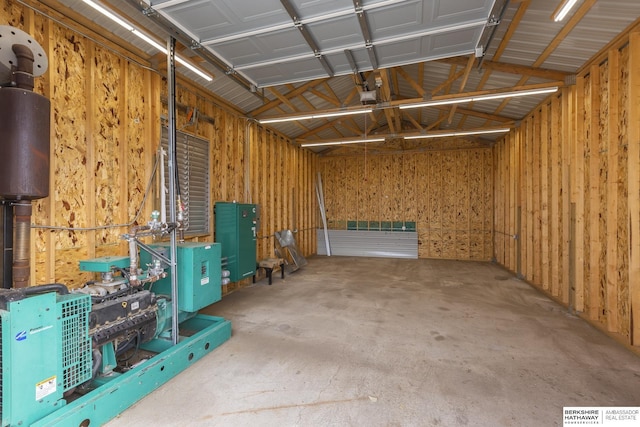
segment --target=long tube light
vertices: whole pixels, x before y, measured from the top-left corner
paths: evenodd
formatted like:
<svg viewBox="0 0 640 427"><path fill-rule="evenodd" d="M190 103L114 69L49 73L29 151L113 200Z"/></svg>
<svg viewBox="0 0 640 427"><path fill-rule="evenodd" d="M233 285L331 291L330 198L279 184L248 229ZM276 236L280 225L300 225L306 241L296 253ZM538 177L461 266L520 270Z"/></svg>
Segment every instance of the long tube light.
<svg viewBox="0 0 640 427"><path fill-rule="evenodd" d="M165 46L157 42L143 32L136 28L120 17L93 0L82 0L86 4L121 26L125 29L160 51L166 54L167 50ZM175 54L175 60L179 63L195 73L209 82L213 80L213 77L199 69L192 64L187 60Z"/></svg>
<svg viewBox="0 0 640 427"><path fill-rule="evenodd" d="M569 12L576 4L578 0L564 0L557 8L553 15L553 19L555 22L559 22L563 20Z"/></svg>
<svg viewBox="0 0 640 427"><path fill-rule="evenodd" d="M350 110L336 111L302 115L270 118L258 119L258 123L262 124L279 123L284 122L305 120L314 119L334 117L359 114L366 114L372 112L374 108L364 108L366 109Z"/></svg>
<svg viewBox="0 0 640 427"><path fill-rule="evenodd" d="M479 95L475 95L464 97L426 101L413 104L405 104L398 107L400 109L409 109L443 105L456 104L468 102L474 102L488 100L501 99L515 97L534 95L552 93L556 92L560 88L557 86L537 89L520 90L498 93L494 93Z"/></svg>
<svg viewBox="0 0 640 427"><path fill-rule="evenodd" d="M307 147L328 146L340 145L355 144L365 143L380 142L385 141L385 137L379 137L377 138L372 138L349 140L344 140L332 141L317 143L304 143L299 146L303 147Z"/></svg>
<svg viewBox="0 0 640 427"><path fill-rule="evenodd" d="M380 142L385 141L386 137L406 140L448 137L457 136L482 135L486 134L503 133L511 131L509 127L502 127L504 128L480 129L475 129L455 131L438 131L420 134L398 135L389 135L383 136L381 135L373 138L357 139L349 139L330 141L326 141L314 143L301 143L300 147L314 147L329 146L353 144L376 142Z"/></svg>
<svg viewBox="0 0 640 427"><path fill-rule="evenodd" d="M464 131L438 132L426 133L427 134L405 136L404 139L407 140L415 139L432 138L446 137L459 136L480 135L485 134L502 133L509 132L511 128L500 128L496 129L491 129L481 130L483 129Z"/></svg>
<svg viewBox="0 0 640 427"><path fill-rule="evenodd" d="M558 91L559 86L551 86L547 87L519 90L457 97L440 99L408 104L398 105L398 109L410 109L462 103L489 100L553 93ZM263 124L279 123L286 122L351 115L371 113L376 108L365 108L363 109L358 109L331 111L307 114L303 114L257 119L258 123Z"/></svg>

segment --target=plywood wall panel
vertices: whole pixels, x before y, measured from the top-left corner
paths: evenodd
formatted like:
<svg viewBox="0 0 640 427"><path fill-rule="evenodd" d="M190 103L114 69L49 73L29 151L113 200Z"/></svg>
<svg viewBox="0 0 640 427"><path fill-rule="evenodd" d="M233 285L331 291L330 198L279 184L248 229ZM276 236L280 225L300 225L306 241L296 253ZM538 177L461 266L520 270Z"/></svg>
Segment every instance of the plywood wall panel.
<svg viewBox="0 0 640 427"><path fill-rule="evenodd" d="M81 227L89 225L87 218L90 212L84 209L84 201L86 197L85 183L89 180L89 172L87 168L87 131L84 126L77 126L77 123L84 123L87 119L87 86L84 79L87 72L87 41L82 39L72 31L56 27L53 35L55 42L53 58L49 58L52 69L52 123L55 152L51 164L54 170L53 196L56 202L55 216L53 220L55 224L70 227ZM60 250L86 245L86 235L72 231L66 231L55 234L56 249Z"/></svg>
<svg viewBox="0 0 640 427"><path fill-rule="evenodd" d="M318 159L321 169L330 183L325 193L328 207L344 201L345 207L338 212L331 222L331 227L345 229L347 221L361 221L377 227L400 222L416 222L419 241L419 256L425 258L473 259L488 260L493 257L492 227L493 201L493 155L490 149L473 149L439 150L434 149L420 153L350 155L335 153ZM337 187L351 189L348 181L353 179L353 171L359 171L358 197L344 197ZM358 212L358 218L346 217L350 212Z"/></svg>
<svg viewBox="0 0 640 427"><path fill-rule="evenodd" d="M427 230L430 226L435 227L431 213L430 205L431 197L431 186L439 185L434 181L435 177L431 170L436 166L428 163L430 154L425 153L415 154L416 172L416 181L414 189L416 208L416 221L422 224Z"/></svg>
<svg viewBox="0 0 640 427"><path fill-rule="evenodd" d="M119 185L113 185L114 177L120 177L124 175L122 164L123 159L120 152L120 147L122 143L120 130L124 119L121 115L122 92L120 85L123 80L121 62L120 58L111 58L111 53L103 49L97 48L93 51L94 73L93 86L90 90L91 97L95 103L91 109L93 116L93 127L92 131L93 139L93 163L89 165L90 171L95 189L93 197L95 205L95 211L94 218L91 222L98 226L121 223L120 211L122 210L120 192L127 190ZM101 245L118 242L119 237L118 229L111 228L97 231L95 239L97 245Z"/></svg>
<svg viewBox="0 0 640 427"><path fill-rule="evenodd" d="M397 220L413 221L417 221L419 206L417 202L418 198L418 194L416 192L416 188L418 181L422 181L423 177L418 177L416 173L417 169L416 161L417 161L416 157L407 153L403 157L403 180L402 187L398 190L402 192L401 196L403 207L403 213Z"/></svg>
<svg viewBox="0 0 640 427"><path fill-rule="evenodd" d="M148 93L152 78L151 72L138 67L127 64L126 69L127 75L125 79L127 83L125 102L126 102L126 118L125 137L122 144L126 149L125 153L126 159L126 167L123 173L127 180L126 195L125 222L133 221L142 205L145 191L151 170L151 162L155 161L156 152L145 148L148 144L156 142L156 138L145 139L150 135L157 134L156 132L145 131L144 124L150 122L150 115ZM148 214L151 206L149 204L143 214Z"/></svg>
<svg viewBox="0 0 640 427"><path fill-rule="evenodd" d="M634 294L640 275L640 254L634 241L634 225L640 223L640 143L640 131L637 119L640 103L640 52L640 35L637 28L617 39L600 58L583 69L577 77L575 86L564 87L523 120L515 134L506 136L494 146L495 176L494 182L496 242L501 228L508 229L509 217L520 214L520 258L524 279L545 291L562 303L575 309L590 321L633 346L640 344L640 324L634 323ZM514 207L504 184L512 176L519 182L515 196L518 202ZM496 247L496 259L508 268L516 271L502 251ZM507 152L513 150L518 161L512 161ZM524 244L532 237L534 242L532 247ZM640 302L640 292L635 297Z"/></svg>
<svg viewBox="0 0 640 427"><path fill-rule="evenodd" d="M629 121L629 47L628 45L619 50L619 70L617 74L618 83L618 95L617 99L618 117L617 152L618 156L617 161L618 165L617 180L617 213L617 230L615 235L617 247L616 254L617 296L618 318L617 326L620 332L628 341L630 337L630 305L629 282L629 240L628 201L628 173Z"/></svg>
<svg viewBox="0 0 640 427"><path fill-rule="evenodd" d="M368 188L367 179L365 175L365 157L358 157L352 164L356 174L355 181L357 185L357 206L355 207L357 214L357 221L368 221L369 217L368 204Z"/></svg>
<svg viewBox="0 0 640 427"><path fill-rule="evenodd" d="M640 124L637 119L640 115L640 68L640 30L636 27L629 35L628 39L629 47L629 59L628 108L629 112L628 133L628 160L629 164L627 169L628 191L629 251L629 285L630 323L631 327L630 342L636 346L640 345L640 166Z"/></svg>

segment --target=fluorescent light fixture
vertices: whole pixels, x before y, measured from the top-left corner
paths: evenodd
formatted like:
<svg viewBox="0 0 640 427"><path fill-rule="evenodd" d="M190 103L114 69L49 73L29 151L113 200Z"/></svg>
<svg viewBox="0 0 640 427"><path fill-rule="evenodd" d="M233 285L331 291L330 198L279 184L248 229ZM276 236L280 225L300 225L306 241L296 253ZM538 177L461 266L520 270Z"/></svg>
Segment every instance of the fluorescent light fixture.
<svg viewBox="0 0 640 427"><path fill-rule="evenodd" d="M99 4L91 0L83 0L83 2L129 31L153 47L166 54L167 52L167 47L162 45L121 18ZM212 81L214 79L209 75L196 67L188 61L177 55L175 57L176 61L208 81Z"/></svg>
<svg viewBox="0 0 640 427"><path fill-rule="evenodd" d="M358 139L348 139L332 141L326 141L314 143L303 143L299 145L302 147L310 147L331 146L377 142L382 142L387 138L403 139L408 140L417 139L438 138L442 137L463 136L489 134L510 132L510 128L506 127L505 128L475 129L455 131L428 132L430 133L407 135L385 135L372 138Z"/></svg>
<svg viewBox="0 0 640 427"><path fill-rule="evenodd" d="M129 31L134 31L134 27L133 27L128 23L107 9L100 5L90 0L83 0L83 2L102 14L120 25Z"/></svg>
<svg viewBox="0 0 640 427"><path fill-rule="evenodd" d="M578 0L563 0L556 10L553 15L553 19L555 22L559 22L563 20L569 12L576 4Z"/></svg>
<svg viewBox="0 0 640 427"><path fill-rule="evenodd" d="M557 85L552 87L504 92L494 93L479 95L473 95L465 97L453 98L427 101L413 104L405 104L398 107L400 109L407 109L427 107L443 105L455 104L488 100L516 97L543 94L556 92L559 89Z"/></svg>
<svg viewBox="0 0 640 427"><path fill-rule="evenodd" d="M332 141L317 143L304 143L299 146L303 147L312 147L327 146L340 145L355 144L375 142L380 142L385 141L384 137L380 138L372 138L352 140Z"/></svg>
<svg viewBox="0 0 640 427"><path fill-rule="evenodd" d="M374 108L365 108L367 109L334 111L311 114L293 116L277 117L270 118L258 119L258 123L263 124L277 123L293 121L297 121L324 118L344 116L348 115L365 114L372 112Z"/></svg>
<svg viewBox="0 0 640 427"><path fill-rule="evenodd" d="M143 33L136 29L133 29L132 32L135 35L157 49L166 53L167 47L163 46L159 43L152 39L144 33Z"/></svg>
<svg viewBox="0 0 640 427"><path fill-rule="evenodd" d="M175 59L176 61L195 73L209 82L210 82L214 79L211 76L204 72L199 69L185 59L177 55L176 54Z"/></svg>
<svg viewBox="0 0 640 427"><path fill-rule="evenodd" d="M407 140L415 139L432 138L459 136L477 135L509 132L511 128L499 128L497 129L482 129L463 131L441 132L435 132L418 135L405 136L404 139Z"/></svg>

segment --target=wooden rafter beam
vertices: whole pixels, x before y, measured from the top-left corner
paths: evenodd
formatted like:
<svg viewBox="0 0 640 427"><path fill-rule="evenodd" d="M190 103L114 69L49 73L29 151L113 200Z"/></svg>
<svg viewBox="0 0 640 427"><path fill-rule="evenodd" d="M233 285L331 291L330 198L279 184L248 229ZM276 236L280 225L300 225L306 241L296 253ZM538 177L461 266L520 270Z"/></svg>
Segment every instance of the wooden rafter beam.
<svg viewBox="0 0 640 427"><path fill-rule="evenodd" d="M412 123L412 124L418 131L422 131L424 129L422 125L414 118L413 117L409 112L405 112L403 116Z"/></svg>
<svg viewBox="0 0 640 427"><path fill-rule="evenodd" d="M435 129L446 119L446 116L443 116L441 117L433 123L426 127L428 128L424 129L427 131Z"/></svg>
<svg viewBox="0 0 640 427"><path fill-rule="evenodd" d="M309 89L317 86L323 83L326 79L317 79L308 82L289 92L283 95L285 98L290 99L300 95L305 92ZM249 115L254 117L269 110L274 108L282 103L281 99L277 98L250 112Z"/></svg>
<svg viewBox="0 0 640 427"><path fill-rule="evenodd" d="M529 66L484 60L482 64L483 69L487 70L520 75L551 80L563 80L572 73L561 71ZM463 65L467 63L467 60L463 57L456 57L454 58L450 58L437 60L437 62L448 64Z"/></svg>
<svg viewBox="0 0 640 427"><path fill-rule="evenodd" d="M415 81L404 69L399 67L397 70L397 74L398 74L417 92L418 96L423 97L426 95L426 91L423 89L422 85ZM423 63L420 64L424 67ZM423 74L419 72L419 75Z"/></svg>
<svg viewBox="0 0 640 427"><path fill-rule="evenodd" d="M451 84L460 77L464 74L464 70L459 70L461 71L456 72L456 66L452 65L450 73L448 79L441 83L432 90L430 94L434 96L441 91L448 93L450 89Z"/></svg>
<svg viewBox="0 0 640 427"><path fill-rule="evenodd" d="M322 99L337 107L339 107L342 105L340 101L336 98L334 97L321 92L315 88L310 88L309 92Z"/></svg>
<svg viewBox="0 0 640 427"><path fill-rule="evenodd" d="M589 11L596 1L597 0L585 0L572 16L536 60L533 64L534 67L538 67L543 64L546 60ZM509 101L509 99L505 99L496 109L493 113L498 114L505 108ZM530 77L527 76L523 76L516 85L522 85L526 83Z"/></svg>
<svg viewBox="0 0 640 427"><path fill-rule="evenodd" d="M506 49L525 14L532 0L522 0L518 6L518 8L506 32L496 50L493 56L493 61L498 61ZM475 90L482 90L485 86L491 76L492 70L487 68ZM458 125L463 127L468 116L464 114ZM472 102L468 108L472 108L473 104ZM487 62L488 61L484 61L483 64ZM565 79L564 78L559 79L557 80Z"/></svg>
<svg viewBox="0 0 640 427"><path fill-rule="evenodd" d="M483 118L487 120L494 121L502 123L509 123L514 122L514 119L501 116L497 114L491 114L463 108L458 107L457 111L461 114L467 115L480 118ZM437 106L436 108L446 112L450 109L445 106Z"/></svg>
<svg viewBox="0 0 640 427"><path fill-rule="evenodd" d="M278 99L284 104L288 106L289 108L295 112L299 112L300 110L292 103L290 99L281 94L278 90L273 87L270 87L266 89L273 94Z"/></svg>
<svg viewBox="0 0 640 427"><path fill-rule="evenodd" d="M493 61L498 61L506 49L509 43L522 20L532 0L524 0L519 3L518 9L512 19L510 24L493 56Z"/></svg>
<svg viewBox="0 0 640 427"><path fill-rule="evenodd" d="M424 87L424 70L425 64L421 62L418 66L418 80L417 82L420 87ZM422 111L418 111L417 116L417 120L420 124L422 121ZM419 96L423 96L425 95L421 95Z"/></svg>
<svg viewBox="0 0 640 427"><path fill-rule="evenodd" d="M376 76L380 79L381 83L379 89L381 102L386 103L391 102L393 97L393 92L391 88L391 79L388 69L383 69L376 72ZM399 113L396 108L384 109L384 112L387 123L392 132L399 132L399 119L398 121Z"/></svg>
<svg viewBox="0 0 640 427"><path fill-rule="evenodd" d="M325 80L325 82L323 82L323 86L327 92L328 93L337 101L338 105L346 105L341 102L339 97L334 91L330 85L329 86L328 80Z"/></svg>
<svg viewBox="0 0 640 427"><path fill-rule="evenodd" d="M469 55L465 69L460 83L459 92L462 92L464 89L468 80L472 67L475 62L475 58L473 55ZM450 124L452 122L457 106L453 105L450 110L448 118L448 123Z"/></svg>

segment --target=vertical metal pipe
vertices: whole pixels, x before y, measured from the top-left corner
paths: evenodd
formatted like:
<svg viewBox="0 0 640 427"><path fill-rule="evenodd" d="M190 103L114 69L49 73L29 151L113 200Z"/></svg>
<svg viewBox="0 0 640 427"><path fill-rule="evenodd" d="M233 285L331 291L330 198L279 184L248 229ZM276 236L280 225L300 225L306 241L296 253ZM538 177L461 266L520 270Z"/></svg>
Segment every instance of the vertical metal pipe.
<svg viewBox="0 0 640 427"><path fill-rule="evenodd" d="M167 72L168 94L168 162L169 184L169 205L170 221L175 224L177 215L176 178L176 120L175 116L176 108L175 92L176 88L175 75L175 39L170 36L167 45ZM172 334L172 341L174 345L178 343L179 339L178 310L178 304L177 261L177 248L176 233L174 229L170 236L170 257L171 263L170 268L171 274Z"/></svg>
<svg viewBox="0 0 640 427"><path fill-rule="evenodd" d="M31 228L30 224L32 212L32 202L27 200L14 203L15 236L14 243L13 264L12 268L13 272L13 286L17 288L29 287L30 265L30 234Z"/></svg>

